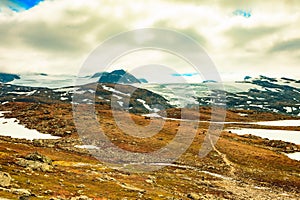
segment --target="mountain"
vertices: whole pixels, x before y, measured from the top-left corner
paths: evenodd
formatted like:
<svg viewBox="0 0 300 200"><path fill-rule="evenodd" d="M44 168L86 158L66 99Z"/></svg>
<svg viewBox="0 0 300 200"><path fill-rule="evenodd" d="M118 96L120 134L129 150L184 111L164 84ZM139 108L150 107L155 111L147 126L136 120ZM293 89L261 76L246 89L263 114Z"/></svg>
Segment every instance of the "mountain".
<svg viewBox="0 0 300 200"><path fill-rule="evenodd" d="M120 85L103 83L103 84L92 83L74 87L65 87L53 89L42 87L35 87L11 85L11 84L0 85L0 104L5 104L11 102L21 102L44 103L50 104L57 103L90 104L94 102L99 105L102 105L110 109L111 105L116 109L127 110L132 113L141 113L139 114L158 112L163 108L167 109L172 107L165 98L157 94L147 90L129 85ZM75 99L72 98L77 94ZM127 101L129 105L125 105Z"/></svg>
<svg viewBox="0 0 300 200"><path fill-rule="evenodd" d="M291 115L300 116L300 85L298 81L292 79L282 78L272 78L264 76L259 76L261 77L249 79L246 81L254 86L247 91L234 93L230 92L226 92L226 103L229 108L233 108L247 110L256 110L273 112L278 113L283 113ZM244 84L247 82L243 82L239 84Z"/></svg>
<svg viewBox="0 0 300 200"><path fill-rule="evenodd" d="M217 81L213 80L206 80L201 83L217 83Z"/></svg>
<svg viewBox="0 0 300 200"><path fill-rule="evenodd" d="M224 89L218 89L221 83L215 83L211 82L196 84L142 84L138 86L149 90L162 96L168 100L170 104L176 107L191 107L196 104L201 106L224 105L229 109L240 110L254 110L266 112L272 112L286 114L296 116L300 116L300 81L287 78L272 78L265 76L261 76L254 78L247 76L244 81L223 83Z"/></svg>
<svg viewBox="0 0 300 200"><path fill-rule="evenodd" d="M131 74L125 71L125 70L119 69L121 70L115 70L111 72L103 72L95 73L92 77L92 78L99 77L99 83L114 83L125 84L129 84L145 82L146 80L144 79L140 80L135 77Z"/></svg>
<svg viewBox="0 0 300 200"><path fill-rule="evenodd" d="M194 84L185 83L163 84L138 84L138 93L145 95L146 93L141 91L151 91L150 96L156 94L165 99L163 105L171 105L174 107L191 107L196 104L203 106L208 106L220 104L225 105L230 109L241 110L254 110L266 112L272 112L296 116L300 116L300 81L286 77L276 78L261 75L257 77L246 76L243 81L229 82L223 83L224 90L219 90L217 86L221 84L208 81L204 83ZM62 92L60 93L58 88L72 91L75 87L79 91L85 90L90 84L101 83L105 88L98 87L99 91L103 91L103 93L98 95L103 98L102 103L110 104L110 96L105 96L107 87L114 88L114 83L128 84L144 82L123 70L116 70L111 72L102 72L94 74L92 77L82 77L76 84L81 86L73 87L75 79L79 80L77 76L59 76L35 74L20 77L12 74L0 74L0 78L2 82L13 80L10 84L1 86L0 98L0 102L12 101L13 97L17 101L42 102L51 102L55 101L72 102L72 93L67 94ZM139 105L136 110L132 108L131 112L153 112L143 105L142 101L135 100L133 105ZM146 101L146 104L154 105L154 99ZM113 97L114 94L112 89L108 89ZM146 96L144 97L139 99L145 100ZM87 90L85 94L91 93ZM119 99L118 102L123 102ZM111 84L111 86L105 86Z"/></svg>
<svg viewBox="0 0 300 200"><path fill-rule="evenodd" d="M217 90L219 83L183 84L135 84L139 87L147 87L151 89L139 88L132 85L108 83L99 83L79 84L75 86L54 88L22 86L11 84L0 84L0 199L27 199L34 198L67 200L72 199L190 199L257 199L261 200L278 199L288 200L293 199L300 199L300 164L298 156L300 152L299 140L291 141L278 140L300 130L300 126L289 126L289 122L276 120L290 120L295 121L300 118L294 116L297 112L280 114L268 108L281 104L278 108L285 107L289 102L292 107L299 108L299 82L293 79L283 78L278 79L263 76L256 78L250 78L245 81L224 84L224 90ZM212 103L219 102L220 93L226 95L223 103L227 105L225 129L218 133L221 123L211 123ZM180 107L183 101L186 107L196 104L204 105L199 109L201 122L187 118L199 112L188 111L182 116L182 109L173 107L169 103ZM277 140L255 135L255 131L259 130L281 136ZM30 135L24 129L40 136L36 139L27 140L23 137ZM159 114L177 119L165 120L161 118L150 119ZM53 139L41 139L43 134L58 136ZM247 128L247 134L239 135L234 132ZM157 112L153 115L140 116L140 113ZM75 115L77 108L82 108L84 112ZM37 75L35 80L43 80L41 75ZM271 120L268 126L259 124ZM204 157L200 157L202 150L204 150ZM118 112L112 112L112 106ZM55 79L56 84L63 84ZM128 123L129 116L133 123ZM260 109L269 112L259 112ZM75 123L78 118L81 123ZM130 114L121 110L128 110ZM180 117L187 117L181 121ZM274 123L279 126L270 126ZM52 77L46 77L48 81Z"/></svg>
<svg viewBox="0 0 300 200"><path fill-rule="evenodd" d="M0 82L5 83L12 81L16 79L20 79L20 76L19 76L15 74L1 73L0 74Z"/></svg>
<svg viewBox="0 0 300 200"><path fill-rule="evenodd" d="M138 80L142 83L148 83L148 82L145 78L141 78Z"/></svg>

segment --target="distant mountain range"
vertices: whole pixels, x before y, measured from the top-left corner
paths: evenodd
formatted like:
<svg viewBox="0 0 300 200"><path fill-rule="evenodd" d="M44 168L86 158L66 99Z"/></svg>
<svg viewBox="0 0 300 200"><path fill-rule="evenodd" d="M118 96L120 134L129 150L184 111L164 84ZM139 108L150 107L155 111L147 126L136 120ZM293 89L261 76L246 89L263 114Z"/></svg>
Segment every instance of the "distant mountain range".
<svg viewBox="0 0 300 200"><path fill-rule="evenodd" d="M132 87L130 84L145 82L147 81L138 79L131 74L123 70L117 70L110 72L103 72L94 74L93 76L83 77L79 85L64 87L64 85L74 84L73 80L77 77L69 77L59 76L55 77L45 74L37 74L28 76L30 81L22 81L22 76L12 74L0 73L0 81L4 83L0 87L0 103L12 102L13 101L50 103L57 102L72 103L73 94L79 92L82 96L82 101L77 103L92 103L95 96L95 103L100 104L110 105L112 100L116 102L120 108L124 107L124 102L130 97L130 106L125 109L130 109L131 112L140 113L155 112L159 110L157 105L161 104L164 108L177 107L192 107L197 104L201 106L226 105L228 109L243 110L253 110L280 113L296 116L300 116L300 81L286 77L280 78L271 78L266 76L262 76L255 78L248 76L242 81L227 83L223 83L225 90L213 89L215 85L220 84L213 81L207 81L206 83L192 84L185 83L171 84L138 84ZM51 88L44 87L43 82L54 84ZM42 81L40 86L34 82L35 78ZM133 96L128 93L132 88L136 91ZM115 90L115 84L122 84ZM38 87L32 87L31 85L38 85ZM220 99L220 93L224 98ZM99 87L94 85L98 82ZM60 79L54 82L55 78ZM98 89L96 90L92 89L93 87ZM68 83L63 82L68 81Z"/></svg>
<svg viewBox="0 0 300 200"><path fill-rule="evenodd" d="M10 102L23 102L46 103L48 104L55 103L89 104L95 103L97 105L102 105L107 108L110 108L113 103L115 109L120 109L127 110L132 113L144 113L159 112L162 107L167 109L172 107L165 98L148 90L139 88L129 85L118 85L106 83L96 84L98 83L91 83L80 86L57 88L53 89L38 87L19 86L7 84L0 85L0 104L6 104ZM72 98L76 95L76 101ZM127 104L127 106L123 106Z"/></svg>
<svg viewBox="0 0 300 200"><path fill-rule="evenodd" d="M73 75L50 75L43 73L34 73L16 74L0 73L0 83L8 83L23 86L45 87L52 88L64 87L69 86L73 86L76 80L76 85L80 85L89 83L93 83L97 82L102 83L110 83L127 84L144 83L148 83L147 79L141 78L139 79L124 70L120 69L121 70L115 70L111 72L99 72L92 75L84 76L85 77L80 77Z"/></svg>
<svg viewBox="0 0 300 200"><path fill-rule="evenodd" d="M252 78L249 76L243 81L223 83L224 91L217 88L213 89L216 84L217 87L220 83L209 82L200 84L147 84L139 86L158 94L159 94L168 100L170 104L176 107L193 107L196 103L201 106L226 105L227 108L237 110L253 110L288 114L295 116L300 116L300 81L288 78L270 78L266 76L261 76L256 78Z"/></svg>
<svg viewBox="0 0 300 200"><path fill-rule="evenodd" d="M233 92L225 91L226 101L224 102L228 108L232 108L244 110L255 110L282 113L293 115L300 116L300 81L292 79L286 78L282 78L278 79L274 78L270 78L265 76L261 76L257 78L249 78L241 82L236 82L241 86L244 84L251 84L253 88L249 88L247 91L237 92ZM198 97L197 99L200 105L206 105L211 104L212 97ZM213 93L211 96L217 97L217 93L221 91L213 91Z"/></svg>

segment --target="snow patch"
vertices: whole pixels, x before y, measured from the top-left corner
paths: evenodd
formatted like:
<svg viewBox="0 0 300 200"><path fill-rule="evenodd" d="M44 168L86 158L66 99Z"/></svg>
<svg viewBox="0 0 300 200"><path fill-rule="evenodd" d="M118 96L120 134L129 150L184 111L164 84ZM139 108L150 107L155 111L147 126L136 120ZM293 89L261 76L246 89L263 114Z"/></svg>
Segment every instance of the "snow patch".
<svg viewBox="0 0 300 200"><path fill-rule="evenodd" d="M295 160L300 161L300 152L297 152L293 153L284 154L286 155L291 159Z"/></svg>
<svg viewBox="0 0 300 200"><path fill-rule="evenodd" d="M102 85L103 89L104 89L113 93L119 94L127 96L130 96L130 94L124 93L120 91L113 89L115 88L108 87L104 85Z"/></svg>
<svg viewBox="0 0 300 200"><path fill-rule="evenodd" d="M76 145L75 148L86 149L99 149L99 147L92 145Z"/></svg>
<svg viewBox="0 0 300 200"><path fill-rule="evenodd" d="M60 137L49 135L51 134L43 134L39 132L36 130L29 129L25 127L22 125L20 125L18 120L14 118L8 118L10 119L3 118L4 113L7 113L7 111L0 111L0 135L5 136L9 136L13 138L24 139L30 140L37 139L56 139L60 138Z"/></svg>
<svg viewBox="0 0 300 200"><path fill-rule="evenodd" d="M300 131L296 131L280 130L262 129L257 129L243 128L241 129L228 129L225 131L230 131L239 135L251 134L252 135L258 136L263 138L267 138L271 140L281 140L287 142L295 143L296 144L300 144Z"/></svg>

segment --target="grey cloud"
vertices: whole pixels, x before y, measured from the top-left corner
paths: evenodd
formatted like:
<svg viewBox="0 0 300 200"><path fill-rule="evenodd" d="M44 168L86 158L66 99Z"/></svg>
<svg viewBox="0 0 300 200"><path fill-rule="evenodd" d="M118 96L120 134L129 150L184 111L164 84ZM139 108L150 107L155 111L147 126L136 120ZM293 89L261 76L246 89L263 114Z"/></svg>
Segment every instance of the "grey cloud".
<svg viewBox="0 0 300 200"><path fill-rule="evenodd" d="M16 5L14 3L8 0L1 0L0 3L0 8L3 7L12 6Z"/></svg>
<svg viewBox="0 0 300 200"><path fill-rule="evenodd" d="M211 5L217 5L224 8L228 8L247 7L257 5L259 4L270 5L270 2L264 2L260 0L243 1L237 0L216 1L206 0L168 0L166 1L173 2L181 3L185 4L188 3L196 5L204 5L202 4ZM298 0L275 0L271 3L281 3L286 6L298 6L300 5L300 1Z"/></svg>
<svg viewBox="0 0 300 200"><path fill-rule="evenodd" d="M259 39L266 36L269 36L279 31L285 27L270 27L262 26L260 27L250 28L238 27L234 27L224 33L226 37L227 36L232 41L233 47L242 47L246 46L248 42Z"/></svg>
<svg viewBox="0 0 300 200"><path fill-rule="evenodd" d="M50 25L43 22L32 22L20 23L16 21L11 21L9 22L1 23L0 30L1 39L0 42L1 47L12 48L13 46L22 47L27 47L47 52L66 52L75 53L84 50L86 47L86 43L81 39L84 33L78 32L70 27L59 24Z"/></svg>
<svg viewBox="0 0 300 200"><path fill-rule="evenodd" d="M47 53L54 54L60 53L61 54L76 54L87 51L89 47L86 41L85 42L86 37L98 37L98 33L94 33L94 30L101 29L102 33L104 33L111 30L109 26L104 27L105 29L101 28L101 24L105 24L107 23L105 19L91 14L87 15L90 10L78 10L78 14L75 15L76 11L74 10L65 13L64 20L52 23L47 23L42 20L26 21L20 22L17 20L13 20L6 22L1 22L0 30L1 38L0 43L1 47L13 48L11 46L26 47Z"/></svg>
<svg viewBox="0 0 300 200"><path fill-rule="evenodd" d="M23 30L21 36L24 42L31 47L36 48L41 50L52 51L63 51L61 52L67 51L76 52L85 47L85 45L80 36L67 27L58 26L54 26L48 25L44 23L36 23L32 24L27 24L27 29Z"/></svg>
<svg viewBox="0 0 300 200"><path fill-rule="evenodd" d="M2 22L4 23L1 23L0 28L0 33L1 37L0 44L1 46L6 45L10 45L14 44L17 40L16 36L15 29L11 28L16 25L15 24L11 24L6 22Z"/></svg>
<svg viewBox="0 0 300 200"><path fill-rule="evenodd" d="M188 3L196 5L203 5L205 4L210 6L215 5L225 8L231 7L231 8L235 7L233 8L248 6L253 5L260 2L259 0L246 1L232 0L220 1L202 0L167 0L171 2L184 3L184 4Z"/></svg>
<svg viewBox="0 0 300 200"><path fill-rule="evenodd" d="M177 28L176 26L172 25L172 21L170 20L163 20L156 22L153 26L157 28L162 28L174 30L184 34L190 37L201 45L205 46L206 44L207 46L207 39L200 33L196 31L195 27L181 28Z"/></svg>
<svg viewBox="0 0 300 200"><path fill-rule="evenodd" d="M206 38L196 31L195 29L191 28L185 28L187 29L182 29L178 30L182 33L185 34L193 39L199 43L199 44L204 46L207 45L207 41Z"/></svg>
<svg viewBox="0 0 300 200"><path fill-rule="evenodd" d="M297 39L293 39L286 41L281 41L277 43L272 47L270 48L269 52L274 52L291 51L300 51L300 38L295 38Z"/></svg>

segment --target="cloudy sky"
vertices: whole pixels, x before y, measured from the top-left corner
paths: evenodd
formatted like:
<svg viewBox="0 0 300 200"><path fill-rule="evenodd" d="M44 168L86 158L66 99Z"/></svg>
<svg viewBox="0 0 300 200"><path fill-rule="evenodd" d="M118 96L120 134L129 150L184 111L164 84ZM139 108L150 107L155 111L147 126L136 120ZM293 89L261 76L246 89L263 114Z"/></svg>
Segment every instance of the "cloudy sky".
<svg viewBox="0 0 300 200"><path fill-rule="evenodd" d="M231 0L218 1L214 0L146 0L133 1L115 0L47 0L43 1L35 0L0 0L0 71L12 73L39 72L54 74L77 74L90 53L109 37L122 32L136 29L153 27L174 30L188 35L202 46L215 64L222 78L226 80L233 79L241 79L247 75L256 76L260 74L277 77L285 76L300 79L300 0L279 0L269 1L253 0L249 1ZM126 56L115 62L113 68L121 68L125 66L147 66L151 68L151 64L159 64L171 66L175 72L187 77L195 76L193 69L185 63L164 53L145 51Z"/></svg>

